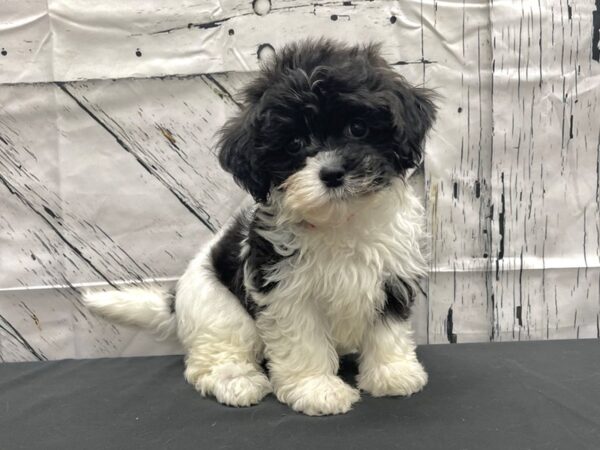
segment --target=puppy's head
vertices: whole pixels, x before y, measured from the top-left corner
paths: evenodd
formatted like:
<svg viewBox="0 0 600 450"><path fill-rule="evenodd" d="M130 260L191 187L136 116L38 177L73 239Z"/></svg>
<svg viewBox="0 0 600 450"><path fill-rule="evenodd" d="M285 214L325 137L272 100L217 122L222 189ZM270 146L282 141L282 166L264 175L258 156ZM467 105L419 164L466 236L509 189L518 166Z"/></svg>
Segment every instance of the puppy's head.
<svg viewBox="0 0 600 450"><path fill-rule="evenodd" d="M265 202L275 194L280 195L286 207L308 220L319 218L324 221L349 205L389 186L395 178L402 177L408 169L418 165L422 157L422 142L434 120L435 112L431 91L413 87L391 68L379 54L379 46L349 47L332 41L320 40L302 42L285 47L244 91L244 106L238 115L229 120L222 130L219 156L222 167L233 175L236 181L259 202Z"/></svg>

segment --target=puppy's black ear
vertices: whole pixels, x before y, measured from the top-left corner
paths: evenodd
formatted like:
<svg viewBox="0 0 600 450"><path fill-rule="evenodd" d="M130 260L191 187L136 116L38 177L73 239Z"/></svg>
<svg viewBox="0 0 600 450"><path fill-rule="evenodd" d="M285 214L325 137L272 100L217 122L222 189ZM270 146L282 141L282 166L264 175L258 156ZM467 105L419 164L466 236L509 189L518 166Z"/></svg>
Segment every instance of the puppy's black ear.
<svg viewBox="0 0 600 450"><path fill-rule="evenodd" d="M402 148L402 159L409 161L415 166L419 164L423 156L422 148L425 137L435 121L437 108L434 102L436 95L432 90L414 87L401 76L395 75L392 91L393 90L396 101L390 108L394 118L397 136Z"/></svg>
<svg viewBox="0 0 600 450"><path fill-rule="evenodd" d="M266 201L270 188L270 179L260 167L260 158L254 140L254 130L255 122L251 108L247 108L236 116L228 120L221 130L218 146L219 150L219 161L222 168L232 174L237 183L254 197L255 201L262 202Z"/></svg>
<svg viewBox="0 0 600 450"><path fill-rule="evenodd" d="M387 106L391 113L395 128L396 140L398 146L397 155L401 164L404 168L418 165L422 158L422 146L425 136L432 126L435 120L437 109L434 102L436 95L434 91L428 89L414 87L392 68L381 55L381 45L375 43L365 47L366 57L370 64L378 69L387 101Z"/></svg>

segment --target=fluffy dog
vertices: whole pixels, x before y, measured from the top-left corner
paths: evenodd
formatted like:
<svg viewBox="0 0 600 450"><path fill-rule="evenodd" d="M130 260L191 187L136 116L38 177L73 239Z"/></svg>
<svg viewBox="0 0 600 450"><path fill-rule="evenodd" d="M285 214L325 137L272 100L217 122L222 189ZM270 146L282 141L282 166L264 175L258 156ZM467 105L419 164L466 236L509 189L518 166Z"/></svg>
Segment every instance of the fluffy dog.
<svg viewBox="0 0 600 450"><path fill-rule="evenodd" d="M254 405L270 392L297 411L312 415L346 413L359 398L359 391L337 377L339 355L359 352L358 388L375 396L410 395L422 389L428 377L417 357L408 319L416 280L425 274L425 262L420 249L423 210L405 178L407 171L421 163L423 139L434 121L435 109L431 91L411 86L383 60L376 45L350 47L328 40L297 42L282 49L243 92L243 109L224 126L219 145L219 162L256 201L254 206L242 212L197 255L179 281L174 297L160 290L137 288L86 294L85 301L92 310L117 322L150 328L163 334L176 332L186 351L185 377L200 392L230 406ZM261 368L262 359L267 361L268 377Z"/></svg>

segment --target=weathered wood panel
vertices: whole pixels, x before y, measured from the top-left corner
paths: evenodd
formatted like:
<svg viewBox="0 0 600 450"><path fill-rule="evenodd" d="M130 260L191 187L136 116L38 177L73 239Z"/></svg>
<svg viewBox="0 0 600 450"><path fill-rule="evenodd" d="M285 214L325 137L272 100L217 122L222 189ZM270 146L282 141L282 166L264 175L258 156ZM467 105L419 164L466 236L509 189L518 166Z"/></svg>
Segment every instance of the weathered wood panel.
<svg viewBox="0 0 600 450"><path fill-rule="evenodd" d="M70 252L63 274L54 278L50 284L77 283L94 280L143 279L153 277L174 277L181 273L184 261L175 255L191 256L197 245L210 236L237 207L245 196L218 168L211 146L215 133L228 111L236 107L203 76L184 80L127 80L117 83L107 81L81 83L77 85L54 85L8 86L1 89L4 94L0 131L4 145L0 152L0 179L4 187L20 205L20 209L4 220L15 228L6 248L32 249L29 234L18 240L13 234L23 234L24 227L15 227L24 211L40 220L42 230L54 240L48 248L64 248ZM21 285L45 284L35 272L21 274L22 267L8 264L0 281L2 287L15 287L7 281L21 275ZM37 256L32 250L25 254L34 266ZM93 103L98 96L103 104ZM30 97L26 105L20 99Z"/></svg>
<svg viewBox="0 0 600 450"><path fill-rule="evenodd" d="M428 57L435 60L437 64L424 66L424 76L428 85L435 88L441 94L439 118L427 146L426 170L427 206L429 222L431 261L429 288L429 342L463 342L487 340L489 335L489 287L486 275L489 264L489 250L487 206L489 201L491 167L489 155L492 131L491 84L490 5L486 2L470 2L459 5L451 2L423 9L423 21L427 27L436 31L436 38L424 42ZM436 53L435 57L429 56L430 52Z"/></svg>
<svg viewBox="0 0 600 450"><path fill-rule="evenodd" d="M348 1L310 2L295 0L258 0L254 2L235 0L180 1L170 0L158 2L106 0L91 3L84 0L26 0L26 7L21 7L21 0L10 0L7 18L5 54L0 59L0 83L83 80L87 79L143 77L254 70L272 48L302 37L327 36L353 42L359 42L369 39L385 43L384 51L391 60L417 63L425 57L420 41L425 35L433 37L435 30L424 27L420 14L425 5L419 1L358 0Z"/></svg>
<svg viewBox="0 0 600 450"><path fill-rule="evenodd" d="M598 319L600 311L600 214L599 207L600 91L597 49L598 17L594 29L594 1L533 2L495 1L492 12L494 132L492 154L492 193L490 215L493 219L493 269L490 274L495 300L494 328L496 339L529 339L599 337Z"/></svg>

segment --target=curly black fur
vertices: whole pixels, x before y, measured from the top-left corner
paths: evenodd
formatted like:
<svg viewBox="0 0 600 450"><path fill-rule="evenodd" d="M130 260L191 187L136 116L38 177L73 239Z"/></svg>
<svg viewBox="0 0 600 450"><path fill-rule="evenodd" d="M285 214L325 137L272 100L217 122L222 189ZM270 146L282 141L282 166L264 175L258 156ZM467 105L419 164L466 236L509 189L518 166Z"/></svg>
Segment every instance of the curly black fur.
<svg viewBox="0 0 600 450"><path fill-rule="evenodd" d="M346 169L374 175L379 184L384 185L392 178L417 165L422 158L422 142L435 118L436 109L432 100L432 92L426 89L413 87L380 56L379 45L349 46L330 40L306 40L284 47L276 56L274 60L263 68L256 80L243 90L243 110L225 124L221 134L219 159L223 168L234 176L235 180L259 202L266 202L271 190L279 185L290 175L304 166L306 158L319 152L333 149L344 154ZM358 139L348 134L348 124L359 119L370 130L364 138Z"/></svg>

